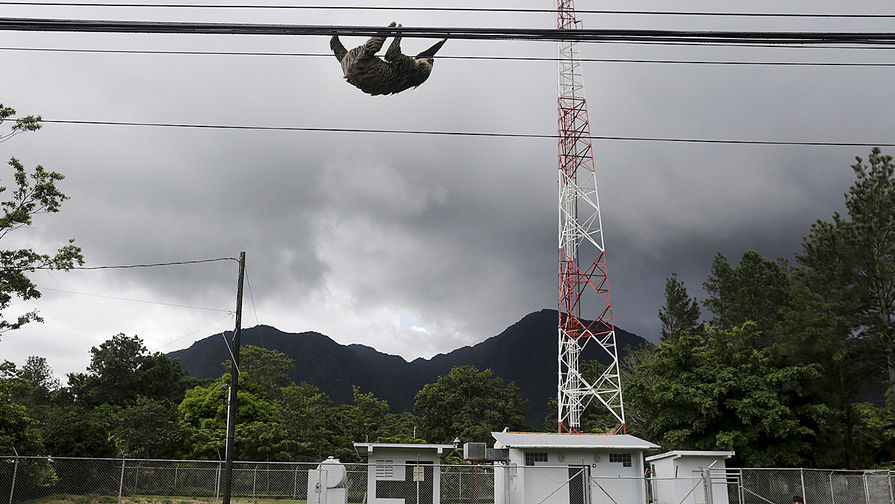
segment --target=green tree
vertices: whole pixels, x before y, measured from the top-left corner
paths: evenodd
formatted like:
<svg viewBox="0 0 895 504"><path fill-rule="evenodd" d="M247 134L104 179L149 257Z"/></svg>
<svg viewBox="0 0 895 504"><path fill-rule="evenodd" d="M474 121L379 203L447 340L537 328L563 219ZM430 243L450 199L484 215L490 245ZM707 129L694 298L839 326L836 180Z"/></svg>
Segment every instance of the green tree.
<svg viewBox="0 0 895 504"><path fill-rule="evenodd" d="M0 413L0 438L4 437L4 430L9 434L14 431L15 435L7 438L16 444L6 446L13 446L22 453L37 454L43 452L42 438L47 419L52 412L51 403L55 394L61 387L44 357L30 356L22 368L17 368L14 363L7 361L0 365L0 397L3 397L5 406L0 406L4 411Z"/></svg>
<svg viewBox="0 0 895 504"><path fill-rule="evenodd" d="M296 441L291 438L283 422L283 416L276 405L262 398L257 392L254 383L240 376L238 396L239 406L235 427L234 458L241 460L290 460L296 447ZM225 373L222 377L207 386L197 386L187 391L183 400L178 407L179 420L187 435L187 451L190 458L223 458L225 445L228 385L231 379L229 373Z"/></svg>
<svg viewBox="0 0 895 504"><path fill-rule="evenodd" d="M286 387L280 389L278 401L283 417L283 422L287 429L289 437L296 442L295 459L305 461L318 461L335 454L336 448L334 444L335 434L335 423L331 422L331 400L325 393L320 391L316 386L303 382L297 385L293 383Z"/></svg>
<svg viewBox="0 0 895 504"><path fill-rule="evenodd" d="M13 170L13 186L6 200L0 201L0 239L10 233L33 224L33 219L37 214L59 212L63 201L68 198L55 185L65 178L57 172L47 171L39 164L30 173L19 160L12 156L9 163ZM70 241L51 254L37 252L30 248L0 250L0 312L4 312L15 298L25 301L41 297L41 293L27 275L38 269L68 270L83 263L82 249ZM14 120L9 132L0 131L0 143L17 134L27 131L35 131L41 127L39 116L28 116ZM29 322L42 320L36 310L9 318L5 315L0 315L0 333L16 329ZM0 127L16 114L15 110L0 104ZM0 186L0 193L6 193L7 186Z"/></svg>
<svg viewBox="0 0 895 504"><path fill-rule="evenodd" d="M725 256L719 253L715 257L708 277L703 286L709 297L704 302L705 307L715 315L710 323L723 329L731 329L750 321L755 322L760 333L766 336L766 342L771 341L774 333L779 327L791 302L790 272L787 263L782 259L772 261L764 258L755 251L745 251L736 267L732 267Z"/></svg>
<svg viewBox="0 0 895 504"><path fill-rule="evenodd" d="M186 431L179 422L177 405L167 400L158 400L139 395L135 404L121 409L113 433L116 443L126 456L138 458L178 458L188 455L183 448L186 440Z"/></svg>
<svg viewBox="0 0 895 504"><path fill-rule="evenodd" d="M255 384L257 392L267 400L273 400L280 395L280 389L294 383L287 373L294 369L294 361L283 353L276 350L263 348L250 345L241 347L240 356L240 375ZM230 372L231 361L227 360L222 364L226 370Z"/></svg>
<svg viewBox="0 0 895 504"><path fill-rule="evenodd" d="M659 318L662 324L661 331L661 339L664 340L676 338L682 331L695 332L699 326L699 319L701 315L698 303L695 297L690 297L683 282L678 279L675 272L666 280L665 289L665 303L659 313Z"/></svg>
<svg viewBox="0 0 895 504"><path fill-rule="evenodd" d="M116 444L113 433L118 414L118 408L111 406L100 407L91 409L75 406L66 408L59 407L55 409L48 419L47 425L44 431L44 443L47 455L82 457L115 457L120 456L122 452Z"/></svg>
<svg viewBox="0 0 895 504"><path fill-rule="evenodd" d="M407 444L420 443L426 443L426 440L422 438L422 430L420 426L421 419L412 413L408 412L403 412L399 413L390 413L385 415L382 425L379 430L376 442L391 443L403 443Z"/></svg>
<svg viewBox="0 0 895 504"><path fill-rule="evenodd" d="M809 392L825 401L836 413L823 431L826 438L818 452L817 464L857 467L873 457L878 451L878 443L866 435L869 406L861 402L869 395L881 393L891 381L886 379L886 367L891 374L891 343L882 313L891 313L891 290L893 286L892 272L893 240L889 235L895 228L891 212L895 210L895 187L893 183L891 159L874 148L867 168L859 157L853 168L857 179L846 196L847 218L835 212L831 221L818 220L803 239L801 252L796 256L797 267L794 272L798 310L793 313L790 332L792 336L785 354L790 360L817 362L823 367L823 374L809 388Z"/></svg>
<svg viewBox="0 0 895 504"><path fill-rule="evenodd" d="M86 373L73 373L68 375L69 387L77 404L89 407L105 404L120 406L130 406L136 404L138 396L180 402L186 389L195 383L183 370L179 362L159 353L150 354L138 336L129 337L122 334L117 334L97 347L90 348L91 360Z"/></svg>
<svg viewBox="0 0 895 504"><path fill-rule="evenodd" d="M804 382L817 378L819 370L817 365L775 366L771 348L765 345L755 323L748 322L729 330L709 327L705 335L683 332L676 340L663 343L633 371L625 390L625 400L636 404L644 414L638 429L640 434L667 449L735 450L740 463L755 467L796 466L808 461L817 444L817 431L810 426L821 424L830 411L822 404L803 405L793 402L786 388L795 381Z"/></svg>
<svg viewBox="0 0 895 504"><path fill-rule="evenodd" d="M442 376L434 383L428 384L416 395L414 408L421 416L423 437L431 442L451 442L458 437L464 442L489 442L493 440L490 433L508 427L512 430L528 430L525 418L527 403L514 383L505 384L499 377L492 377L491 370L480 371L471 365L454 367L448 375Z"/></svg>
<svg viewBox="0 0 895 504"><path fill-rule="evenodd" d="M845 197L847 217L835 212L831 222L817 221L805 243L815 248L805 253L815 253L829 259L830 266L845 276L845 288L857 304L851 328L857 336L874 338L881 343L886 359L889 387L895 391L895 167L890 156L882 154L879 148L873 148L866 164L861 157L856 157L856 163L851 166L856 178Z"/></svg>
<svg viewBox="0 0 895 504"><path fill-rule="evenodd" d="M29 454L38 453L42 448L39 435L34 429L26 407L13 401L13 393L14 383L12 378L0 378L0 455L13 455L15 450L22 454Z"/></svg>

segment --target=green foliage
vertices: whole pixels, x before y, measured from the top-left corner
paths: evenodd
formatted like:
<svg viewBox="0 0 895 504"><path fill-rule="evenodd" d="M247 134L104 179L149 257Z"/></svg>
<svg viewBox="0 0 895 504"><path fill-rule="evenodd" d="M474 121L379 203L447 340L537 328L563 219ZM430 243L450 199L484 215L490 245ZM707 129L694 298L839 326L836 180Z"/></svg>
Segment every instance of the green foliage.
<svg viewBox="0 0 895 504"><path fill-rule="evenodd" d="M28 453L28 448L34 448L36 444L33 433L28 432L31 422L25 407L10 400L12 384L9 379L0 379L0 455L14 455L13 447L23 453Z"/></svg>
<svg viewBox="0 0 895 504"><path fill-rule="evenodd" d="M419 426L421 419L415 415L409 412L396 413L385 414L383 422L377 434L375 442L413 444L426 443L426 440L422 438L421 429Z"/></svg>
<svg viewBox="0 0 895 504"><path fill-rule="evenodd" d="M13 170L13 187L5 200L0 201L0 240L16 230L33 225L34 215L59 212L63 201L68 198L55 185L65 178L59 173L46 170L38 164L30 173L19 160L12 156L9 163ZM6 310L14 299L28 300L38 298L42 295L27 275L38 269L68 270L83 263L82 249L70 241L51 254L37 252L30 248L0 250L0 311ZM16 120L8 133L0 132L0 143L21 132L38 130L41 126L39 116L27 116ZM43 320L35 310L15 316L11 319L0 315L0 333L16 329L29 322ZM15 110L0 104L0 126L15 114ZM0 193L7 193L7 187L0 185Z"/></svg>
<svg viewBox="0 0 895 504"><path fill-rule="evenodd" d="M414 408L421 414L422 431L425 438L432 442L449 443L458 438L465 442L493 442L490 432L503 430L506 426L513 430L526 430L525 416L527 405L515 383L505 384L499 377L493 377L490 370L480 371L472 365L454 367L448 375L440 377L434 384L428 384L416 395Z"/></svg>
<svg viewBox="0 0 895 504"><path fill-rule="evenodd" d="M241 346L239 368L241 377L243 376L254 386L257 393L269 400L273 400L278 394L280 389L292 383L288 373L294 369L294 362L280 351L262 348L250 345ZM231 372L231 361L228 360L222 363L227 372Z"/></svg>
<svg viewBox="0 0 895 504"><path fill-rule="evenodd" d="M278 409L274 404L262 398L252 390L251 382L241 377L237 396L239 404L234 444L234 457L239 460L287 460L291 458L294 441L289 438ZM190 458L223 458L225 444L228 385L232 379L227 372L220 378L207 386L199 386L187 391L178 408L179 421L187 433L187 451Z"/></svg>
<svg viewBox="0 0 895 504"><path fill-rule="evenodd" d="M881 343L885 355L890 389L895 386L895 167L890 156L881 154L880 148L873 148L866 164L859 156L851 167L857 179L845 196L848 219L834 212L832 222L817 222L806 242L817 247L809 251L830 256L835 260L835 268L844 276L845 284L857 305L852 322L853 330L863 336L875 338ZM839 246L837 251L820 249L831 245Z"/></svg>
<svg viewBox="0 0 895 504"><path fill-rule="evenodd" d="M117 417L119 408L113 406L106 405L90 409L79 407L57 407L49 417L44 433L44 443L47 455L85 457L117 457L121 455L119 448L116 444L112 434Z"/></svg>
<svg viewBox="0 0 895 504"><path fill-rule="evenodd" d="M26 116L15 120L9 132L5 133L0 133L0 142L4 142L13 136L26 131L36 131L42 127L40 116ZM12 108L0 104L0 127L11 117L16 116L16 111Z"/></svg>
<svg viewBox="0 0 895 504"><path fill-rule="evenodd" d="M68 376L70 389L77 403L86 406L97 406L103 404L109 404L119 406L135 405L139 396L160 400L179 401L188 387L195 383L184 372L178 362L160 353L150 354L138 336L129 337L122 334L117 334L97 347L90 348L92 356L87 374L75 373Z"/></svg>
<svg viewBox="0 0 895 504"><path fill-rule="evenodd" d="M329 397L315 386L303 382L298 385L293 383L280 389L278 403L288 435L295 443L294 459L301 461L319 461L335 453L336 449L334 442L335 433L331 416L331 401Z"/></svg>
<svg viewBox="0 0 895 504"><path fill-rule="evenodd" d="M113 434L116 443L126 456L137 458L178 458L184 455L183 448L187 433L178 420L178 407L169 401L152 399L139 395L136 404L121 409Z"/></svg>
<svg viewBox="0 0 895 504"><path fill-rule="evenodd" d="M715 257L708 277L703 286L709 297L704 302L705 307L715 315L712 324L723 329L731 329L748 321L755 322L759 331L767 336L771 335L782 319L782 315L790 303L790 285L789 268L784 260L770 261L754 251L745 251L736 267L732 267L725 256L719 253Z"/></svg>
<svg viewBox="0 0 895 504"><path fill-rule="evenodd" d="M635 369L624 390L626 400L636 403L644 412L638 432L661 445L663 449L734 450L741 463L747 466L764 467L797 465L809 459L815 446L817 433L805 419L817 424L830 412L822 405L800 408L785 391L791 383L815 379L819 373L818 365L775 366L770 348L761 344L763 339L753 322L728 330L710 327L704 335L683 332L676 340L664 343Z"/></svg>
<svg viewBox="0 0 895 504"><path fill-rule="evenodd" d="M700 312L698 303L695 297L690 297L684 284L678 280L676 273L672 273L670 277L666 279L665 290L665 303L659 313L659 318L662 324L661 331L662 341L676 338L683 332L695 332L699 326Z"/></svg>

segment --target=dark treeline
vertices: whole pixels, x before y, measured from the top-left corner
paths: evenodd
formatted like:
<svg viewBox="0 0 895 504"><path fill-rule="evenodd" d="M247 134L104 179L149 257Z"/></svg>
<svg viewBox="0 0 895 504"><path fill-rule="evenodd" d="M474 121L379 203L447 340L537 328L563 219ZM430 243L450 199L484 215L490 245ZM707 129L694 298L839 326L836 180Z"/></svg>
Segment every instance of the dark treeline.
<svg viewBox="0 0 895 504"><path fill-rule="evenodd" d="M201 382L185 374L178 362L160 353L150 354L139 338L119 334L91 350L91 360L86 372L68 374L68 386L61 386L43 357L32 357L20 368L7 361L0 368L0 455L14 454L93 457L175 458L218 460L223 457L230 362L223 362L219 379ZM235 457L240 460L317 461L331 455L346 461L359 461L352 443L356 441L385 442L452 442L456 436L465 441L489 441L491 431L504 428L525 429L526 404L517 387L472 366L459 366L416 394L415 412L389 413L388 403L354 387L353 404L335 405L316 387L306 383L296 384L287 376L293 361L278 351L246 345L241 352L238 422L236 428Z"/></svg>

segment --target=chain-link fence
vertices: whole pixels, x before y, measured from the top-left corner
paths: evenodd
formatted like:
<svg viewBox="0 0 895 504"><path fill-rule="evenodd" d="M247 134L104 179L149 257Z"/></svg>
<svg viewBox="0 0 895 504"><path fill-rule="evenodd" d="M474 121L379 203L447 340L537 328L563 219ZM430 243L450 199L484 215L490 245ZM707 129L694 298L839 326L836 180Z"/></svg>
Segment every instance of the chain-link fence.
<svg viewBox="0 0 895 504"><path fill-rule="evenodd" d="M15 457L3 457L0 461L0 503L115 502L144 503L161 502L172 503L178 498L186 502L220 502L224 463L209 461L196 461ZM232 492L234 500L250 502L306 501L309 471L318 464L235 462L233 467ZM366 471L361 471L362 481L357 482L362 488L365 484Z"/></svg>
<svg viewBox="0 0 895 504"><path fill-rule="evenodd" d="M234 462L231 499L233 503L366 504L377 502L412 504L584 504L789 504L794 496L802 496L805 504L895 504L895 472L798 469L716 469L668 478L619 479L592 476L582 479L577 473L559 474L556 467L530 467L477 465L397 464L386 468L381 464L343 464L339 478L330 478L313 463ZM137 504L191 504L220 502L224 464L218 461L198 461L24 457L0 457L0 504L97 504L114 503ZM513 487L523 480L543 480L545 486L536 492L542 502L526 502L536 495ZM342 492L327 500L327 491ZM642 485L644 492L629 490Z"/></svg>
<svg viewBox="0 0 895 504"><path fill-rule="evenodd" d="M760 504L790 502L793 496L801 496L806 504L895 504L895 494L892 489L895 484L895 471L862 471L799 469L740 469L745 504Z"/></svg>
<svg viewBox="0 0 895 504"><path fill-rule="evenodd" d="M0 504L85 503L170 504L207 502L212 503L220 502L223 485L224 463L217 461L197 461L31 457L0 457ZM379 499L397 500L409 504L494 504L494 468L490 466L447 466L395 464L387 469L389 473L402 475L390 481L378 481L374 489ZM234 462L232 481L232 502L249 503L303 503L326 504L327 476L319 471L316 463ZM384 469L382 464L344 464L344 476L334 483L349 504L365 504L370 502L368 479Z"/></svg>

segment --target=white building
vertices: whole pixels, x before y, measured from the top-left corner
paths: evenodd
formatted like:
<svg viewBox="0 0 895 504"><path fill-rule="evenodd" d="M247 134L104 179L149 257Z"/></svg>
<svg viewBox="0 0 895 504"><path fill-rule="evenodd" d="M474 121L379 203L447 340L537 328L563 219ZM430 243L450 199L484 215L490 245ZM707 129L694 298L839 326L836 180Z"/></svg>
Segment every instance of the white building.
<svg viewBox="0 0 895 504"><path fill-rule="evenodd" d="M646 485L644 475L644 452L659 446L630 435L525 433L524 432L492 432L496 449L509 449L508 461L495 466L495 504L601 504L646 502Z"/></svg>
<svg viewBox="0 0 895 504"><path fill-rule="evenodd" d="M728 491L724 473L726 468L725 461L735 454L731 451L673 451L645 458L652 474L653 496L654 504L705 504L709 502L713 504L729 504Z"/></svg>
<svg viewBox="0 0 895 504"><path fill-rule="evenodd" d="M366 500L366 504L440 504L440 460L448 455L455 449L455 445L447 444L407 444L385 443L362 443L355 442L354 446L359 455L368 459L368 470Z"/></svg>

